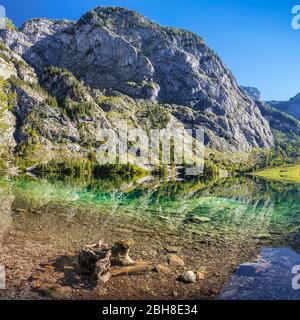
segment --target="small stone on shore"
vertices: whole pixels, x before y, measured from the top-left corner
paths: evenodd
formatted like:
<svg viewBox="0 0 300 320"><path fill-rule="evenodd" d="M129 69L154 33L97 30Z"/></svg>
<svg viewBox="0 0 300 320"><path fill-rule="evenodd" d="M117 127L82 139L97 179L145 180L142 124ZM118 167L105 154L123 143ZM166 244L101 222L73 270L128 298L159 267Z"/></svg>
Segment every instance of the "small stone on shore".
<svg viewBox="0 0 300 320"><path fill-rule="evenodd" d="M25 209L17 208L13 210L16 212L19 213L25 213L28 211Z"/></svg>
<svg viewBox="0 0 300 320"><path fill-rule="evenodd" d="M171 254L180 253L181 249L180 247L174 246L167 246L165 249L166 252Z"/></svg>
<svg viewBox="0 0 300 320"><path fill-rule="evenodd" d="M172 271L169 268L160 264L159 264L154 267L154 271L158 273L165 274L169 273Z"/></svg>
<svg viewBox="0 0 300 320"><path fill-rule="evenodd" d="M197 282L197 278L196 274L192 271L188 271L184 273L179 277L179 281L181 281L187 283L195 283Z"/></svg>
<svg viewBox="0 0 300 320"><path fill-rule="evenodd" d="M69 298L71 295L73 291L72 288L71 288L67 286L56 286L54 287L55 291L55 294L53 295L58 296L64 298Z"/></svg>
<svg viewBox="0 0 300 320"><path fill-rule="evenodd" d="M204 280L205 278L205 274L203 272L199 271L198 270L196 274L197 276L197 280Z"/></svg>
<svg viewBox="0 0 300 320"><path fill-rule="evenodd" d="M170 254L168 257L168 261L169 265L174 266L179 266L183 267L185 264L182 258L181 258L174 254Z"/></svg>

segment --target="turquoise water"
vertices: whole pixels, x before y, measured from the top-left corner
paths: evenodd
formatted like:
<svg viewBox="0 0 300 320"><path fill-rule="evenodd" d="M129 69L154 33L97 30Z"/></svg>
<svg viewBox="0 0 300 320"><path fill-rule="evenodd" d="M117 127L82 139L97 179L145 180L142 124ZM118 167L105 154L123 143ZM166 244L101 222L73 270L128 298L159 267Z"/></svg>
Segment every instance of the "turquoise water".
<svg viewBox="0 0 300 320"><path fill-rule="evenodd" d="M194 231L229 232L250 232L254 237L269 234L276 238L282 239L300 225L300 185L284 184L249 178L240 178L211 181L194 180L190 181L162 181L149 177L133 181L121 179L117 176L102 177L102 179L65 177L33 177L25 176L7 180L2 180L0 186L2 199L14 197L10 205L12 208L20 206L21 209L36 210L58 205L63 209L73 207L89 210L95 210L103 215L121 216L125 223L127 217L136 218L145 222L157 223L159 225L172 224L174 228L181 228ZM205 217L207 221L202 223L196 221L197 217Z"/></svg>

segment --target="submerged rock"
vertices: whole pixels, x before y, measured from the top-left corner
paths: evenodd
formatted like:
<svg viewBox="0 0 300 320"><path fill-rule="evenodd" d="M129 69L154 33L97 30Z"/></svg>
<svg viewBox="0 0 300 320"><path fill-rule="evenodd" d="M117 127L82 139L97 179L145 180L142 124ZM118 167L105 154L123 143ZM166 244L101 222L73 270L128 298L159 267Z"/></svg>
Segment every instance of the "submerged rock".
<svg viewBox="0 0 300 320"><path fill-rule="evenodd" d="M271 234L265 233L267 234L259 234L254 236L254 239L259 240L267 240L271 238Z"/></svg>
<svg viewBox="0 0 300 320"><path fill-rule="evenodd" d="M265 272L271 268L272 266L269 262L261 259L257 259L257 260L253 262L245 263L241 265L236 269L235 273L240 276L253 276L258 274L262 272Z"/></svg>
<svg viewBox="0 0 300 320"><path fill-rule="evenodd" d="M194 216L190 218L190 221L193 223L200 223L198 224L210 222L212 220L208 217L200 216Z"/></svg>

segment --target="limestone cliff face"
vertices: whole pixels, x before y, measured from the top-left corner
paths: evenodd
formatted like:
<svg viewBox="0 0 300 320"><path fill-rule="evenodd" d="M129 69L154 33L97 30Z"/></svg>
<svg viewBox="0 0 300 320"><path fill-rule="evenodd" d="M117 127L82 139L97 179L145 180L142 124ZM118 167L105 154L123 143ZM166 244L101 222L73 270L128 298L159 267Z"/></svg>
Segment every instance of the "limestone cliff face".
<svg viewBox="0 0 300 320"><path fill-rule="evenodd" d="M273 145L273 138L268 122L263 118L259 109L253 100L240 89L231 73L220 59L204 42L200 37L188 31L162 27L137 13L126 9L99 7L85 15L77 22L36 19L26 22L19 30L1 31L0 37L13 54L23 62L23 73L10 63L11 68L3 67L6 62L0 61L0 75L6 78L14 76L23 81L11 84L18 96L18 102L13 112L18 124L15 136L18 144L29 138L29 126L34 127L40 143L60 147L65 144L72 149L81 150L92 145L98 128L115 127L120 120L129 119L135 127L142 127L156 125L191 128L203 128L207 145L218 150L247 151L257 147L268 148Z"/></svg>
<svg viewBox="0 0 300 320"><path fill-rule="evenodd" d="M6 166L13 158L13 154L17 143L15 137L15 133L17 126L16 118L13 112L13 108L16 103L16 96L12 91L10 86L7 80L13 77L21 79L30 83L36 83L37 79L34 70L18 55L2 44L0 46L0 159L1 157L0 166Z"/></svg>
<svg viewBox="0 0 300 320"><path fill-rule="evenodd" d="M6 30L0 29L0 36L5 43L14 51L20 55L26 54L32 46L45 38L50 36L62 30L73 23L71 21L61 20L61 21L46 19L32 19L23 24L20 30L16 30L12 29Z"/></svg>

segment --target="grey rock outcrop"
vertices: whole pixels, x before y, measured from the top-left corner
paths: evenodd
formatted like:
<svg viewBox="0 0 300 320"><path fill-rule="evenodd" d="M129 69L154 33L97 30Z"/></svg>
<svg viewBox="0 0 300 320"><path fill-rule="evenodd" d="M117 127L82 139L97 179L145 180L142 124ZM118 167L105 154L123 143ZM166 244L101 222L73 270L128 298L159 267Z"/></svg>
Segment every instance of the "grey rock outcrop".
<svg viewBox="0 0 300 320"><path fill-rule="evenodd" d="M262 100L262 96L260 91L257 88L253 87L249 87L241 86L241 89L253 99L256 100L260 101Z"/></svg>
<svg viewBox="0 0 300 320"><path fill-rule="evenodd" d="M46 38L64 29L73 24L71 21L63 20L55 20L38 18L30 20L24 23L19 30L15 29L10 29L6 30L2 29L0 31L0 38L4 41L7 46L20 55L26 54L32 46Z"/></svg>

